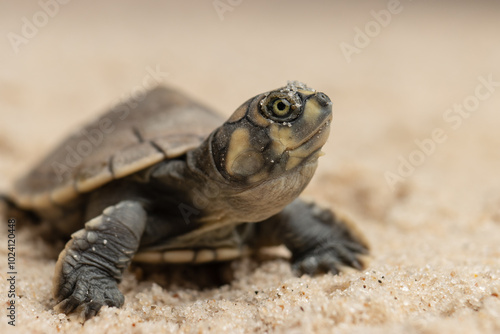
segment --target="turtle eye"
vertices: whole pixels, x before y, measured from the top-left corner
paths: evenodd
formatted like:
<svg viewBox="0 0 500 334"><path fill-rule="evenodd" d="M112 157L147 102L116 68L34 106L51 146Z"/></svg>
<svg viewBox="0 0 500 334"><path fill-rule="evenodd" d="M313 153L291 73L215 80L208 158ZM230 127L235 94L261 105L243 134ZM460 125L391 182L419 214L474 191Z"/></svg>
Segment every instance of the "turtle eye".
<svg viewBox="0 0 500 334"><path fill-rule="evenodd" d="M272 110L275 115L279 117L283 117L287 115L290 111L291 103L285 99L276 99L272 104Z"/></svg>
<svg viewBox="0 0 500 334"><path fill-rule="evenodd" d="M289 122L294 120L300 115L301 111L301 104L298 98L291 97L279 92L277 93L272 93L267 96L260 102L261 108L263 115L272 120L278 122Z"/></svg>

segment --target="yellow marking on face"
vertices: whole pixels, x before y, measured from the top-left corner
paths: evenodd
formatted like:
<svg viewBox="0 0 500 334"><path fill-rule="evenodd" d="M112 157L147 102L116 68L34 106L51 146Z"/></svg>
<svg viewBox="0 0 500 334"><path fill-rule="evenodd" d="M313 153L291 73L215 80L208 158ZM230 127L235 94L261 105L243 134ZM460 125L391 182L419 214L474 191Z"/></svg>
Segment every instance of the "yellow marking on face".
<svg viewBox="0 0 500 334"><path fill-rule="evenodd" d="M325 153L321 151L317 151L311 155L311 152L315 152L312 149L308 150L302 150L299 152L294 152L299 150L300 149L295 149L297 150L290 151L290 155L285 168L287 171L295 167L305 160L307 159L308 163L312 163L316 162L318 158L324 155L325 155ZM316 146L321 147L324 143L320 143L322 144Z"/></svg>
<svg viewBox="0 0 500 334"><path fill-rule="evenodd" d="M296 91L306 96L315 94L316 92L317 91L313 91L307 90L299 89Z"/></svg>
<svg viewBox="0 0 500 334"><path fill-rule="evenodd" d="M307 123L312 124L316 124L322 113L322 109L320 105L318 103L316 99L312 98L307 100L304 110L304 114L303 117L306 121Z"/></svg>
<svg viewBox="0 0 500 334"><path fill-rule="evenodd" d="M278 124L272 124L270 127L270 138L273 140L272 145L272 149L275 155L280 155L287 149L287 145L281 141L281 137L280 132L282 126Z"/></svg>
<svg viewBox="0 0 500 334"><path fill-rule="evenodd" d="M228 151L226 159L226 164L230 165L233 163L236 157L249 148L250 135L248 129L244 128L238 128L232 133ZM228 169L229 171L229 165Z"/></svg>
<svg viewBox="0 0 500 334"><path fill-rule="evenodd" d="M279 126L279 136L280 142L288 148L298 145L299 141L295 134L294 127L283 126Z"/></svg>
<svg viewBox="0 0 500 334"><path fill-rule="evenodd" d="M226 169L229 174L235 176L249 176L259 172L264 163L264 159L261 153L254 150L250 145L250 134L248 130L244 128L238 128L232 134L226 158Z"/></svg>

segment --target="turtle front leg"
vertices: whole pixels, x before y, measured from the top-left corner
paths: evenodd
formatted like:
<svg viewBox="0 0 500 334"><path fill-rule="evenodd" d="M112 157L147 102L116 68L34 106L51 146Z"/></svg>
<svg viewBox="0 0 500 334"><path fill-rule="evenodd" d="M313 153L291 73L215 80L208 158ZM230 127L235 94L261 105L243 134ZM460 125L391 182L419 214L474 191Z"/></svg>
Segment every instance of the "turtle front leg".
<svg viewBox="0 0 500 334"><path fill-rule="evenodd" d="M312 275L324 272L338 273L340 265L345 265L361 270L363 266L358 257L359 255L368 253L368 247L361 235L354 230L349 222L338 218L332 211L320 207L313 203L307 203L299 198L286 207L283 211L267 220L257 224L255 242L256 247L283 244L292 252L293 269L299 274L307 274Z"/></svg>
<svg viewBox="0 0 500 334"><path fill-rule="evenodd" d="M55 308L59 312L70 313L78 307L83 305L83 314L87 320L97 314L103 305L121 307L124 302L124 298L117 285L121 280L123 271L127 268L139 245L141 237L145 227L147 217L146 212L140 203L133 201L122 201L116 205L106 208L101 215L87 222L84 228L74 233L64 249L60 254L56 265L53 286L54 296L59 303Z"/></svg>

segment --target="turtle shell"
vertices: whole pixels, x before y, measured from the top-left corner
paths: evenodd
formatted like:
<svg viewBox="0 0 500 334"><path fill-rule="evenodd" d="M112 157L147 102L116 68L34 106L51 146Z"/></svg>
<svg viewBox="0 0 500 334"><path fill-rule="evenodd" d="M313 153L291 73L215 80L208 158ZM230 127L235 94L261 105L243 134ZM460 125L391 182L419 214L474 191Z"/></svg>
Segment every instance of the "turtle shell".
<svg viewBox="0 0 500 334"><path fill-rule="evenodd" d="M12 197L21 208L40 210L63 205L76 199L81 194L90 192L113 180L124 177L151 166L163 160L177 157L198 146L214 129L222 124L223 120L219 115L195 102L179 92L160 86L142 95L118 105L65 140L31 171L14 185Z"/></svg>

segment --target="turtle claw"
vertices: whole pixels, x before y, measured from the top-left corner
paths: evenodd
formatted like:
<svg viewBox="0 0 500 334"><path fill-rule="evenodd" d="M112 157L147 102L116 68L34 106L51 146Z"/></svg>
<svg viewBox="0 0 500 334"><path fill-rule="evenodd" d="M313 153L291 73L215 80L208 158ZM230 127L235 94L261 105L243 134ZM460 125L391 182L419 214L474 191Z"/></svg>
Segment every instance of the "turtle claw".
<svg viewBox="0 0 500 334"><path fill-rule="evenodd" d="M326 272L330 272L334 274L338 274L339 272L338 267L339 263L332 259L321 258L313 255L314 256L308 256L294 262L292 266L293 271L298 275L306 274L312 276L321 273Z"/></svg>
<svg viewBox="0 0 500 334"><path fill-rule="evenodd" d="M63 313L68 314L72 312L80 305L80 301L75 298L76 297L71 296L70 298L65 299L55 306L55 310L60 313Z"/></svg>
<svg viewBox="0 0 500 334"><path fill-rule="evenodd" d="M339 218L331 211L313 204L307 206L311 215L303 214L302 218L307 222L308 230L302 230L302 235L305 241L300 248L293 252L293 268L296 273L314 275L321 273L328 272L338 274L341 266L348 266L360 270L365 267L359 257L368 254L368 247L362 236L353 227L352 223L348 220ZM304 207L302 212L305 212Z"/></svg>
<svg viewBox="0 0 500 334"><path fill-rule="evenodd" d="M359 270L363 269L363 264L357 257L359 252L352 252L341 245L329 245L327 246L321 246L308 252L297 258L293 263L293 269L298 275L303 274L314 275L329 272L333 274L338 274L341 266L348 266Z"/></svg>
<svg viewBox="0 0 500 334"><path fill-rule="evenodd" d="M104 275L94 268L85 270L85 267L81 267L69 277L56 293L56 295L60 301L55 307L55 311L67 314L73 312L78 308L82 308L82 313L86 321L99 313L102 306L121 307L124 302L124 298L122 294L118 289L117 283L115 279ZM73 287L72 289L67 286Z"/></svg>
<svg viewBox="0 0 500 334"><path fill-rule="evenodd" d="M103 305L102 303L92 301L91 303L86 304L84 313L85 319L86 320L87 320L97 315Z"/></svg>

